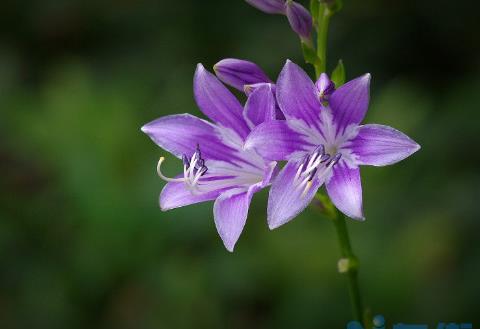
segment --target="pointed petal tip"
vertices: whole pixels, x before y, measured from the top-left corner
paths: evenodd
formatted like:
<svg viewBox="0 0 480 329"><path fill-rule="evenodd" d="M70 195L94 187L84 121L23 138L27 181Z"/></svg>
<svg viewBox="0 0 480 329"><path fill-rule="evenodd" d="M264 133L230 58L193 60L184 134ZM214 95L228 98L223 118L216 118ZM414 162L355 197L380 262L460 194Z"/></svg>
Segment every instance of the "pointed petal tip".
<svg viewBox="0 0 480 329"><path fill-rule="evenodd" d="M224 245L226 249L228 252L232 253L234 252L235 244L231 245L228 245L224 243Z"/></svg>
<svg viewBox="0 0 480 329"><path fill-rule="evenodd" d="M419 144L415 142L415 146L413 148L412 154L420 150L421 148L420 144Z"/></svg>
<svg viewBox="0 0 480 329"><path fill-rule="evenodd" d="M281 226L283 225L281 223L271 222L269 220L268 225L269 230L274 230L280 227Z"/></svg>
<svg viewBox="0 0 480 329"><path fill-rule="evenodd" d="M195 72L195 76L198 72L199 73L206 71L206 70L202 63L197 63L196 69Z"/></svg>
<svg viewBox="0 0 480 329"><path fill-rule="evenodd" d="M366 219L363 212L363 209L360 209L360 212L355 214L356 213L350 213L348 214L344 213L346 217L355 221L362 222L364 222Z"/></svg>

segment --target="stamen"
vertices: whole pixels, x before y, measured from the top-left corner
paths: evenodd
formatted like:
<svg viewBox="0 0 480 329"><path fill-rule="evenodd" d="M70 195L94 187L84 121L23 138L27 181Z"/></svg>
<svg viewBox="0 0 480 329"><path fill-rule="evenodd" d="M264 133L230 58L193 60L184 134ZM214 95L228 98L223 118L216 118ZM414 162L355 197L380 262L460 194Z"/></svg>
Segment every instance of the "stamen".
<svg viewBox="0 0 480 329"><path fill-rule="evenodd" d="M302 199L310 190L313 184L313 179L317 177L317 179L322 180L328 175L331 169L340 159L342 155L341 153L337 153L333 158L330 154L326 153L324 145L320 145L311 153L305 156L302 162L299 166L293 179L293 183L297 190L299 189L303 189L301 195Z"/></svg>
<svg viewBox="0 0 480 329"><path fill-rule="evenodd" d="M205 160L201 157L201 153L198 143L196 149L191 158L185 155L182 156L183 166L183 178L171 178L164 175L161 170L161 166L165 159L164 157L160 157L157 166L157 172L159 177L168 182L184 182L188 188L193 189L197 189L200 178L206 174L208 170L207 166L205 164Z"/></svg>

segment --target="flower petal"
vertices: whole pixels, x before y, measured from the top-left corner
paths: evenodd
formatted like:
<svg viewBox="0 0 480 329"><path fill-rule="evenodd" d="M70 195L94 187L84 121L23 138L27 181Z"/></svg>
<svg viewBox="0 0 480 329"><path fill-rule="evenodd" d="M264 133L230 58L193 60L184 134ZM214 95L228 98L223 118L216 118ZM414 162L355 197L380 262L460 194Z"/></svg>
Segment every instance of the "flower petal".
<svg viewBox="0 0 480 329"><path fill-rule="evenodd" d="M160 195L160 206L162 211L164 211L193 204L208 201L214 200L226 189L213 191L197 195L193 194L185 187L185 183L181 182L171 182L166 184L162 191Z"/></svg>
<svg viewBox="0 0 480 329"><path fill-rule="evenodd" d="M252 187L248 191L236 188L228 191L220 195L216 200L214 204L214 217L216 228L227 250L233 252L234 247L239 237L242 232L246 222L249 207L253 192Z"/></svg>
<svg viewBox="0 0 480 329"><path fill-rule="evenodd" d="M337 128L339 133L343 133L348 125L355 124L359 124L363 119L367 111L369 102L369 96L370 74L365 74L365 75L350 81L338 88L331 96L329 102Z"/></svg>
<svg viewBox="0 0 480 329"><path fill-rule="evenodd" d="M264 84L254 90L250 95L245 105L244 115L245 119L251 128L252 128L264 122L275 120L276 114L276 103L274 95L272 91L271 84Z"/></svg>
<svg viewBox="0 0 480 329"><path fill-rule="evenodd" d="M348 167L342 160L333 167L333 174L330 179L326 184L328 194L335 206L342 212L349 217L354 219L365 220L362 208L362 191L360 173L360 169L358 168L353 169Z"/></svg>
<svg viewBox="0 0 480 329"><path fill-rule="evenodd" d="M214 70L218 78L223 82L241 91L244 91L244 86L247 85L259 83L270 83L271 81L258 65L249 61L231 58L227 58L220 61L214 65Z"/></svg>
<svg viewBox="0 0 480 329"><path fill-rule="evenodd" d="M391 127L377 124L368 124L359 127L358 135L352 141L349 147L355 156L358 164L363 165L383 166L393 164L406 158L420 149L420 145L401 132Z"/></svg>
<svg viewBox="0 0 480 329"><path fill-rule="evenodd" d="M253 129L246 141L244 145L245 149L249 149L253 148L265 159L278 161L281 160L287 160L293 153L298 152L306 151L312 148L314 145L307 142L302 137L302 135L293 129L288 123L288 121L276 120L261 124Z"/></svg>
<svg viewBox="0 0 480 329"><path fill-rule="evenodd" d="M316 94L316 88L314 84L305 72L298 66L289 60L288 59L279 76L276 87L277 100L280 107L287 119L301 119L311 126L318 126L319 120L319 114L321 106Z"/></svg>
<svg viewBox="0 0 480 329"><path fill-rule="evenodd" d="M206 70L202 64L198 64L194 78L194 95L197 104L204 114L220 125L231 129L237 133L240 137L244 138L249 134L249 129L242 115L244 109L239 102L231 92L211 73Z"/></svg>
<svg viewBox="0 0 480 329"><path fill-rule="evenodd" d="M274 229L288 222L296 216L307 207L313 198L316 192L323 182L316 177L312 180L312 185L308 192L302 197L303 189L298 189L292 184L299 164L293 161L289 161L286 165L280 172L272 184L269 194L267 213L267 219L269 228Z"/></svg>
<svg viewBox="0 0 480 329"><path fill-rule="evenodd" d="M276 85L272 83L257 83L255 84L245 85L244 87L244 91L247 96L250 96L253 92L259 88L263 87L265 85L269 85L274 95L276 95ZM285 117L283 113L280 109L278 105L275 97L275 104L276 119L279 120L285 120Z"/></svg>
<svg viewBox="0 0 480 329"><path fill-rule="evenodd" d="M184 155L191 156L195 151L198 144L204 156L209 159L228 161L233 153L234 149L225 145L220 138L216 126L204 120L198 118L189 114L181 114L179 115L171 115L162 117L151 122L143 126L141 130L145 133L158 145L169 152L180 158Z"/></svg>

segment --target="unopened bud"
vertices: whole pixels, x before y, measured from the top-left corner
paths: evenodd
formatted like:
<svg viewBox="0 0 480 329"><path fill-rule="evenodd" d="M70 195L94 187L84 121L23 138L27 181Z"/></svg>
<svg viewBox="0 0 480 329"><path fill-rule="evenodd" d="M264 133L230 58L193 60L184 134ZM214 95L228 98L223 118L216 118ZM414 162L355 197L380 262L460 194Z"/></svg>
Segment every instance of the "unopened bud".
<svg viewBox="0 0 480 329"><path fill-rule="evenodd" d="M286 14L291 27L301 38L301 39L306 41L310 39L313 24L312 22L312 18L308 10L298 3L294 1L288 0L286 4Z"/></svg>
<svg viewBox="0 0 480 329"><path fill-rule="evenodd" d="M214 65L214 70L218 78L223 82L239 90L244 91L244 86L260 83L270 83L271 81L265 73L263 72L259 66L252 62L238 59L228 58L220 61Z"/></svg>
<svg viewBox="0 0 480 329"><path fill-rule="evenodd" d="M328 100L329 96L335 91L335 84L331 81L326 73L322 73L319 78L315 84L316 87L318 92L319 97L321 101L325 101Z"/></svg>

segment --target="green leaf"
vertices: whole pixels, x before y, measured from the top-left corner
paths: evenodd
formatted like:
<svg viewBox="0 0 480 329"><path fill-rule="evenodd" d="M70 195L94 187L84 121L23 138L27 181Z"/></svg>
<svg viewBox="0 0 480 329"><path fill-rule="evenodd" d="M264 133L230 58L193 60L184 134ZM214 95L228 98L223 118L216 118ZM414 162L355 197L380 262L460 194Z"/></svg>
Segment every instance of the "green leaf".
<svg viewBox="0 0 480 329"><path fill-rule="evenodd" d="M301 44L302 49L304 58L306 62L311 64L315 66L319 64L320 62L320 60L315 50L312 46L302 41Z"/></svg>
<svg viewBox="0 0 480 329"><path fill-rule="evenodd" d="M340 59L337 64L336 68L333 71L331 76L331 80L334 82L336 89L345 83L345 69L343 63L344 62Z"/></svg>

